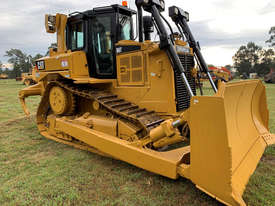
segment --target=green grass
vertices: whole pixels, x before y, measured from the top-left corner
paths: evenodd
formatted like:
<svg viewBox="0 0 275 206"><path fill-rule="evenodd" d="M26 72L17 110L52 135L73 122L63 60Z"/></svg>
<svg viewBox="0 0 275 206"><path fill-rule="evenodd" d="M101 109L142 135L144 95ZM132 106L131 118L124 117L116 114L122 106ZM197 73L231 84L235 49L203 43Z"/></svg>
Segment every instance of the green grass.
<svg viewBox="0 0 275 206"><path fill-rule="evenodd" d="M14 119L25 116L24 115L24 113L21 107L21 104L19 104L18 96L18 92L22 89L26 87L21 82L21 81L17 82L14 80L0 80L0 123L3 122ZM39 98L35 97L29 97L27 101L27 105L30 110L30 111L34 112L36 109L39 103Z"/></svg>
<svg viewBox="0 0 275 206"><path fill-rule="evenodd" d="M138 206L142 205L157 206L177 206L181 205L190 206L217 206L221 204L196 188L191 182L183 178L175 181L140 169L123 162L76 149L44 138L38 132L33 118L22 118L23 113L17 97L18 91L25 87L14 80L0 80L0 205L6 206L15 205L61 205L124 206ZM270 206L275 205L275 146L267 148L259 165L249 182L243 197L249 206ZM275 84L267 86L267 91L270 114L270 128L275 134ZM34 97L27 99L29 110L34 114L41 97Z"/></svg>

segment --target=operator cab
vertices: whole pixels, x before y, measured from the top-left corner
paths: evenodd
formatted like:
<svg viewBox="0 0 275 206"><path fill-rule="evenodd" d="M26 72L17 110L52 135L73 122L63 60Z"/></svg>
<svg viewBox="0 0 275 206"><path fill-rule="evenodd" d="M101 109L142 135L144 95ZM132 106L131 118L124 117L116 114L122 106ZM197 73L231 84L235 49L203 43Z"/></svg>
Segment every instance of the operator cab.
<svg viewBox="0 0 275 206"><path fill-rule="evenodd" d="M115 44L121 40L134 40L133 17L136 13L135 11L123 6L117 5L111 5L113 6L101 7L81 13L79 12L72 13L68 19L66 30L66 41L67 49L74 51L82 50L86 53L90 77L105 79L116 79L116 55Z"/></svg>

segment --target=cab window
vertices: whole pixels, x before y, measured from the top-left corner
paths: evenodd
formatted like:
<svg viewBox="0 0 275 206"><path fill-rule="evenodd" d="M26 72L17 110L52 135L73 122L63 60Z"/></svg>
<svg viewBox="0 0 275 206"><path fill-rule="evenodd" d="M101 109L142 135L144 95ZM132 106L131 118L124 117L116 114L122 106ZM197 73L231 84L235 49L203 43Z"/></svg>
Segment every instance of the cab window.
<svg viewBox="0 0 275 206"><path fill-rule="evenodd" d="M126 16L121 14L119 16L119 40L132 40L132 23L131 18L130 16Z"/></svg>
<svg viewBox="0 0 275 206"><path fill-rule="evenodd" d="M84 46L84 37L83 26L83 22L79 22L81 23L72 24L71 27L70 38L71 46L71 50L73 50L82 49Z"/></svg>

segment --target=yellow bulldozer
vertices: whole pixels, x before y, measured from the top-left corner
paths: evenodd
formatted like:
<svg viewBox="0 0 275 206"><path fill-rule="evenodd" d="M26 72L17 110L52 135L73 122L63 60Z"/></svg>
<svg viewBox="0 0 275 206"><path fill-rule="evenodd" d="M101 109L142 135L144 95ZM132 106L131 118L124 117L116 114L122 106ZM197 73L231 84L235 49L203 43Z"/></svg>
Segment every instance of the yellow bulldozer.
<svg viewBox="0 0 275 206"><path fill-rule="evenodd" d="M38 82L37 79L39 76L39 74L36 68L37 67L32 67L28 73L22 73L21 76L21 81L24 85L28 86L36 84Z"/></svg>
<svg viewBox="0 0 275 206"><path fill-rule="evenodd" d="M165 0L136 0L137 11L121 5L114 5L96 8L82 12L75 12L69 15L59 14L45 16L45 25L47 33L57 33L57 49L50 49L49 55L35 61L39 72L38 83L20 91L19 96L25 114L29 114L25 104L25 97L36 95L42 95L36 116L37 125L41 135L52 140L120 160L160 175L173 179L181 177L188 178L201 190L227 205L234 206L246 206L242 196L249 178L253 173L266 147L274 142L274 135L269 132L268 125L269 119L264 85L258 80L252 80L228 83L221 83L218 90L211 77L196 40L194 38L188 25L189 14L177 6L169 7L169 16L177 27L180 35L175 35L172 27L162 14L165 9ZM196 72L202 72L207 76L215 94L211 96L206 96L196 90ZM157 42L151 40L151 36L155 28L159 37ZM196 63L200 71L194 72ZM144 16L144 11L148 12L150 16ZM137 25L133 23L136 17Z"/></svg>
<svg viewBox="0 0 275 206"><path fill-rule="evenodd" d="M4 74L0 74L0 79L8 79L8 75L3 73Z"/></svg>

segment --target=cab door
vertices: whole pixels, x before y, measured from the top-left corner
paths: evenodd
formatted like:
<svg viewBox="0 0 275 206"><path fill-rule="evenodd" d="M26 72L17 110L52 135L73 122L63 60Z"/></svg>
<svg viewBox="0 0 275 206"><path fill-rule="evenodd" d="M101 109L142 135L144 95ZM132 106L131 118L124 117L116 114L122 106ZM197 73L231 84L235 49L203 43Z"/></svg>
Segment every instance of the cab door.
<svg viewBox="0 0 275 206"><path fill-rule="evenodd" d="M97 78L103 78L107 79L116 78L115 57L114 52L114 34L115 30L114 26L115 20L115 14L99 14L92 18L90 26L91 26L91 35L92 43L91 41L92 54L91 56L94 67L90 71L91 76Z"/></svg>

